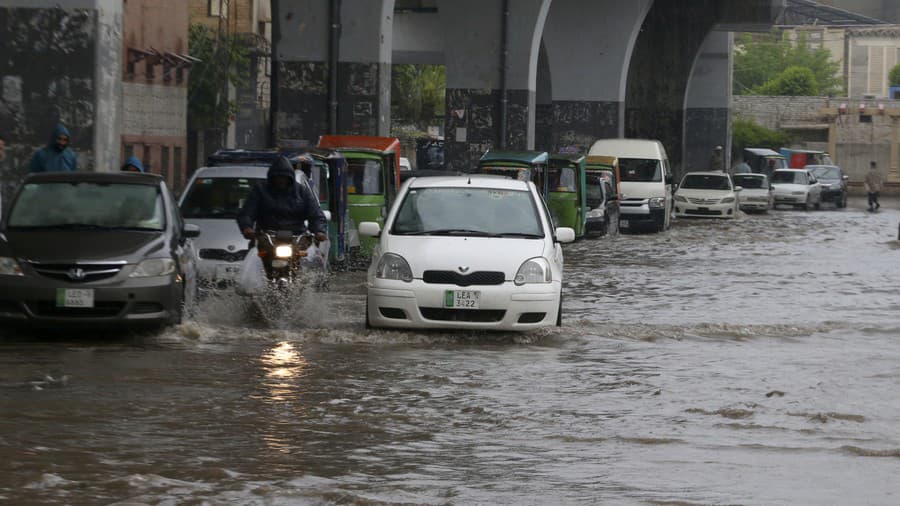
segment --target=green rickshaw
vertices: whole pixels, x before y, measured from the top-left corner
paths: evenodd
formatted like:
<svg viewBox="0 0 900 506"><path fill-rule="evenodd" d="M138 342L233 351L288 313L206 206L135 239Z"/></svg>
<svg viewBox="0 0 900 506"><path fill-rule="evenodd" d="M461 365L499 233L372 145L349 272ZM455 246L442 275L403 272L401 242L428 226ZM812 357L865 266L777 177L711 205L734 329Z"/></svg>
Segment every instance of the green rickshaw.
<svg viewBox="0 0 900 506"><path fill-rule="evenodd" d="M534 151L494 151L488 150L479 161L477 173L494 174L525 181L533 181L546 201L549 194L549 181L546 175L549 156L546 152Z"/></svg>
<svg viewBox="0 0 900 506"><path fill-rule="evenodd" d="M378 222L382 227L388 210L395 198L400 185L400 172L399 168L400 148L399 139L386 137L325 135L320 137L317 147L338 150L346 162L347 210L356 231L360 222L368 221ZM351 253L358 240L358 253L365 257L369 257L378 239L367 237L360 237L350 237Z"/></svg>
<svg viewBox="0 0 900 506"><path fill-rule="evenodd" d="M585 156L578 154L554 154L549 157L549 198L547 202L556 226L573 228L577 238L584 236L587 211L585 165Z"/></svg>

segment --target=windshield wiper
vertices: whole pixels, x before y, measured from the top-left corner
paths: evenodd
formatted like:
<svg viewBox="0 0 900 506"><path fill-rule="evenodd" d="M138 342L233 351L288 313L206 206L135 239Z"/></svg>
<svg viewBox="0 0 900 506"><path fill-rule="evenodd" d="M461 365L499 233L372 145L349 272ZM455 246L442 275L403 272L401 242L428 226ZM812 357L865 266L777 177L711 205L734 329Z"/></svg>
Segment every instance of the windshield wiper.
<svg viewBox="0 0 900 506"><path fill-rule="evenodd" d="M481 231L466 229L451 229L441 229L416 232L401 233L398 235L459 235L485 237L493 237L497 235Z"/></svg>
<svg viewBox="0 0 900 506"><path fill-rule="evenodd" d="M496 234L494 235L501 237L509 237L530 238L543 238L544 236L540 234L527 233L521 232L507 232L503 233Z"/></svg>

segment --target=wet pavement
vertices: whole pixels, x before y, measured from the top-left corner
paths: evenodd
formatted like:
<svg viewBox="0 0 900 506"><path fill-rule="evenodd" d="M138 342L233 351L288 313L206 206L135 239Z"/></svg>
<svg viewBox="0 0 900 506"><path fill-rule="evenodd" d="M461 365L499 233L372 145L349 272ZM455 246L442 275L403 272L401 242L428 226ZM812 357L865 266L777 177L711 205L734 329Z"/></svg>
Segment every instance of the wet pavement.
<svg viewBox="0 0 900 506"><path fill-rule="evenodd" d="M206 301L194 320L161 333L111 337L7 335L0 340L0 504L899 504L900 499L900 321L900 243L896 242L900 203L891 200L875 215L854 200L848 210L778 211L727 222L681 220L667 233L581 241L566 247L564 326L522 334L367 331L363 328L363 273L340 275L327 298L308 293L300 310L267 328L244 323L241 299L223 294Z"/></svg>

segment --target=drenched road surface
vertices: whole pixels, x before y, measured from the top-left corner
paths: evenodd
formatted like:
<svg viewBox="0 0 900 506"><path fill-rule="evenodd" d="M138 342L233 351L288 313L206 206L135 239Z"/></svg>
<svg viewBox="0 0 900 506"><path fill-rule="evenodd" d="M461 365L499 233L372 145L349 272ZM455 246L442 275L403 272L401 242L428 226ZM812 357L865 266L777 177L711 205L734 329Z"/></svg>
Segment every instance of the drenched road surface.
<svg viewBox="0 0 900 506"><path fill-rule="evenodd" d="M267 330L241 321L241 301L223 295L206 302L195 321L159 334L110 339L10 336L0 339L0 503L131 504L673 504L900 504L900 247L895 238L900 215L892 201L877 214L866 213L856 201L854 209L814 212L780 211L730 222L680 221L668 233L579 242L568 246L563 328L518 334L364 331L363 322L364 287L361 272L340 276L326 301L310 296L298 316Z"/></svg>

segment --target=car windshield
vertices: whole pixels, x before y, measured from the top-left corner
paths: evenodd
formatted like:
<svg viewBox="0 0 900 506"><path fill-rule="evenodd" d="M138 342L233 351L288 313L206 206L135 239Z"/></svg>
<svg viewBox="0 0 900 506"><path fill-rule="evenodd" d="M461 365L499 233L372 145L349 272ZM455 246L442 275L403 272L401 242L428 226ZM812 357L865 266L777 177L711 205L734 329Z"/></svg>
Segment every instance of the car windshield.
<svg viewBox="0 0 900 506"><path fill-rule="evenodd" d="M354 159L352 158L347 160L348 188L348 193L359 195L379 195L383 194L382 170L382 165L379 160L371 159Z"/></svg>
<svg viewBox="0 0 900 506"><path fill-rule="evenodd" d="M99 228L147 230L160 231L165 227L164 207L160 189L154 185L98 183L93 182L55 183L27 183L23 188L10 212L8 227L16 228Z"/></svg>
<svg viewBox="0 0 900 506"><path fill-rule="evenodd" d="M684 178L679 188L688 189L715 190L732 190L728 176L696 174L687 174Z"/></svg>
<svg viewBox="0 0 900 506"><path fill-rule="evenodd" d="M604 177L598 174L588 174L586 177L586 200L587 206L593 209L599 207L603 202L603 185Z"/></svg>
<svg viewBox="0 0 900 506"><path fill-rule="evenodd" d="M736 175L734 178L734 184L745 189L762 189L767 187L765 176Z"/></svg>
<svg viewBox="0 0 900 506"><path fill-rule="evenodd" d="M777 171L773 174L772 181L774 183L797 184L807 184L807 177L805 172L801 171Z"/></svg>
<svg viewBox="0 0 900 506"><path fill-rule="evenodd" d="M549 169L550 185L550 191L557 192L565 192L572 193L576 192L576 174L574 169L570 167L557 167Z"/></svg>
<svg viewBox="0 0 900 506"><path fill-rule="evenodd" d="M811 169L813 173L817 178L824 179L841 179L841 175L839 167L815 167Z"/></svg>
<svg viewBox="0 0 900 506"><path fill-rule="evenodd" d="M660 160L648 159L638 159L620 158L620 169L621 181L626 182L657 182L662 181L662 169Z"/></svg>
<svg viewBox="0 0 900 506"><path fill-rule="evenodd" d="M193 219L235 219L254 186L265 184L266 178L216 177L214 178L197 178L190 187L181 205L181 211L184 218Z"/></svg>
<svg viewBox="0 0 900 506"><path fill-rule="evenodd" d="M529 237L540 238L544 236L537 209L529 191L482 188L419 188L409 190L398 210L391 233L397 235L437 235Z"/></svg>

